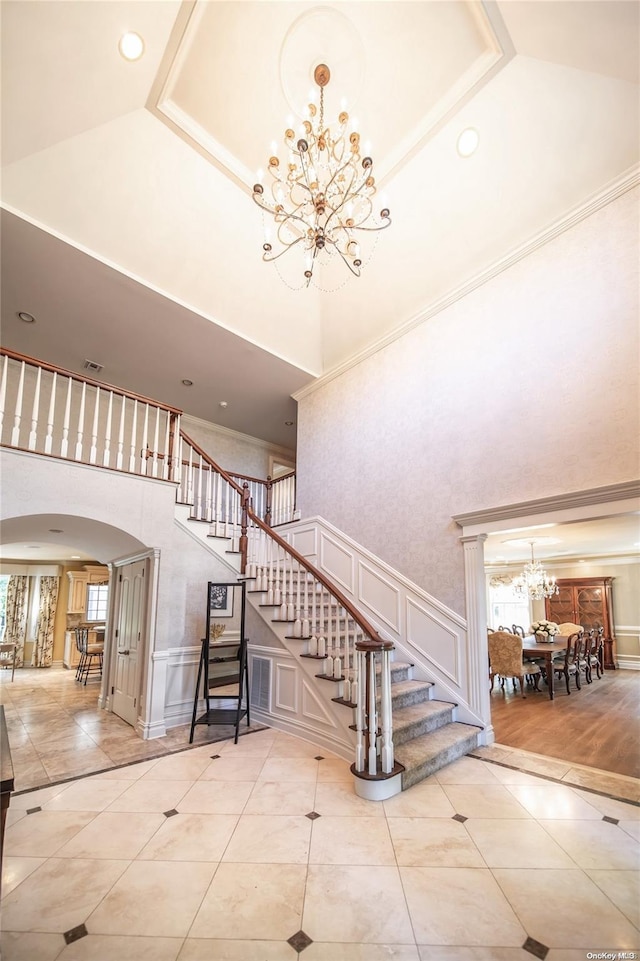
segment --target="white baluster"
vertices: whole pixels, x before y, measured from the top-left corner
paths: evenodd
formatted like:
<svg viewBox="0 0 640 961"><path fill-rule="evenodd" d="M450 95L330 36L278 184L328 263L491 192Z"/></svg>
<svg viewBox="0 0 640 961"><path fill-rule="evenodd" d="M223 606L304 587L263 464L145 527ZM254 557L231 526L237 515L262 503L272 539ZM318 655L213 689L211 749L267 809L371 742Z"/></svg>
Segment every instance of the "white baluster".
<svg viewBox="0 0 640 961"><path fill-rule="evenodd" d="M394 765L394 747L392 737L391 677L390 652L385 649L382 653L381 666L381 723L382 745L381 757L383 773L390 774Z"/></svg>
<svg viewBox="0 0 640 961"><path fill-rule="evenodd" d="M86 397L86 383L83 382L82 387L77 433L75 455L75 459L78 461L82 459L83 436L84 430L84 421Z"/></svg>
<svg viewBox="0 0 640 961"><path fill-rule="evenodd" d="M107 414L107 419L105 431L105 439L103 455L103 467L110 467L110 456L111 434L112 424L113 402L113 391L109 391L109 396Z"/></svg>
<svg viewBox="0 0 640 961"><path fill-rule="evenodd" d="M364 694L363 685L355 680L352 684L352 699L356 704L356 744L355 763L356 771L361 772L365 771L365 742L364 719L365 710L364 707ZM365 652L358 651L356 655L358 663L358 677L364 677L364 660Z"/></svg>
<svg viewBox="0 0 640 961"><path fill-rule="evenodd" d="M375 658L374 653L369 653L368 658L368 672L369 690L368 713L368 773L374 776L377 772L377 743L376 745L377 732L376 687Z"/></svg>
<svg viewBox="0 0 640 961"><path fill-rule="evenodd" d="M62 435L60 456L64 458L68 457L68 441L70 426L70 412L71 404L72 382L72 378L68 378L68 382L63 425Z"/></svg>
<svg viewBox="0 0 640 961"><path fill-rule="evenodd" d="M333 664L333 677L336 679L341 679L342 675L342 664L340 656L335 656Z"/></svg>
<svg viewBox="0 0 640 961"><path fill-rule="evenodd" d="M138 402L135 398L134 403L133 416L131 432L131 437L129 461L129 472L135 473L136 461L137 431L137 420Z"/></svg>
<svg viewBox="0 0 640 961"><path fill-rule="evenodd" d="M329 654L325 659L324 672L325 677L332 677L334 669L334 658Z"/></svg>
<svg viewBox="0 0 640 961"><path fill-rule="evenodd" d="M118 437L116 461L116 466L117 470L123 470L124 444L125 423L126 407L126 398L123 394L121 398L121 409L119 426Z"/></svg>
<svg viewBox="0 0 640 961"><path fill-rule="evenodd" d="M147 476L149 472L148 469L148 432L149 410L149 406L148 402L145 406L145 410L143 424L143 430L140 465L140 474L143 476Z"/></svg>
<svg viewBox="0 0 640 961"><path fill-rule="evenodd" d="M20 447L20 428L22 413L22 408L24 388L25 368L24 360L21 364L21 369L17 395L14 416L14 423L11 440L11 445L15 447Z"/></svg>
<svg viewBox="0 0 640 961"><path fill-rule="evenodd" d="M152 475L154 478L158 478L158 459L159 437L159 430L160 410L157 406L155 410L156 415L155 419L154 442L152 466Z"/></svg>
<svg viewBox="0 0 640 961"><path fill-rule="evenodd" d="M162 469L162 477L165 481L169 479L170 444L170 413L165 411L165 427L164 450L164 457Z"/></svg>
<svg viewBox="0 0 640 961"><path fill-rule="evenodd" d="M326 640L324 636L319 636L317 644L317 653L319 657L326 657Z"/></svg>
<svg viewBox="0 0 640 961"><path fill-rule="evenodd" d="M89 462L95 465L97 458L97 443L98 421L99 413L100 391L100 387L96 388L94 414L92 428L91 442Z"/></svg>
<svg viewBox="0 0 640 961"><path fill-rule="evenodd" d="M276 547L275 576L274 597L274 604L278 606L281 602L280 573L280 552L281 548L278 544Z"/></svg>
<svg viewBox="0 0 640 961"><path fill-rule="evenodd" d="M309 640L308 654L316 656L318 655L318 639L314 633Z"/></svg>
<svg viewBox="0 0 640 961"><path fill-rule="evenodd" d="M52 454L53 435L55 412L56 389L57 383L57 373L55 370L53 373L47 421L47 427L44 445L44 454Z"/></svg>
<svg viewBox="0 0 640 961"><path fill-rule="evenodd" d="M41 378L42 368L38 367L32 410L31 427L28 444L28 450L36 450L37 436L38 414L41 384Z"/></svg>

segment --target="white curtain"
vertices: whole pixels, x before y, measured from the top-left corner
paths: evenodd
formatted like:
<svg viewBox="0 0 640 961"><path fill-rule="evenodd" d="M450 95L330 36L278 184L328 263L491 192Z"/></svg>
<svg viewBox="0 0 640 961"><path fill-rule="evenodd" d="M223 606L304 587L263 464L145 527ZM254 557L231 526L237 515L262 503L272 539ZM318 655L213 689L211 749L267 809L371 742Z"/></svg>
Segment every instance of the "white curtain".
<svg viewBox="0 0 640 961"><path fill-rule="evenodd" d="M16 667L22 667L24 663L24 648L26 632L29 590L28 589L28 577L24 575L12 575L9 579L7 588L6 611L6 626L4 640L9 643L17 643Z"/></svg>
<svg viewBox="0 0 640 961"><path fill-rule="evenodd" d="M54 626L59 586L59 576L40 576L40 589L39 610L33 659L34 666L42 668L51 667L52 659L54 635Z"/></svg>

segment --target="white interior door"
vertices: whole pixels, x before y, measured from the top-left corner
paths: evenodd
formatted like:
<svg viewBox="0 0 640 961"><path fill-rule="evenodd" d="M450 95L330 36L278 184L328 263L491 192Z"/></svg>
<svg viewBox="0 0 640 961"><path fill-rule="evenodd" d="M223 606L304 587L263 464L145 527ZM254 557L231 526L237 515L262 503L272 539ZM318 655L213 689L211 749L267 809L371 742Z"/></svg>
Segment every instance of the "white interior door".
<svg viewBox="0 0 640 961"><path fill-rule="evenodd" d="M114 641L116 646L115 662L115 677L112 693L112 710L130 724L134 726L138 714L139 682L145 624L146 594L146 560L141 560L118 569L117 580L117 596L115 618L116 629Z"/></svg>

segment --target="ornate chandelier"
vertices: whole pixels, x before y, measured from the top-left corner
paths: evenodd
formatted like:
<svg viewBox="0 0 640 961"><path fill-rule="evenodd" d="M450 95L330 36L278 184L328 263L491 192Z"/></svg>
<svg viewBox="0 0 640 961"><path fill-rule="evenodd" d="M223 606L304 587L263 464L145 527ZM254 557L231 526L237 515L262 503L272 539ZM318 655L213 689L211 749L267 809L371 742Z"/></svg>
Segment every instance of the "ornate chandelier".
<svg viewBox="0 0 640 961"><path fill-rule="evenodd" d="M304 277L309 287L316 264L333 257L341 259L353 274L359 277L363 262L360 233L381 231L391 223L389 210L384 206L376 217L373 212L373 200L376 190L371 156L360 157L360 133L348 130L349 115L344 111L339 114L337 134L333 134L324 119L324 89L330 79L329 67L321 63L314 71L315 82L320 88L319 110L314 103L308 104L309 118L303 122L304 135L297 138L293 128L285 130L284 143L287 153L282 163L275 153L269 158L268 170L271 180L266 189L260 182L254 185L252 197L261 209L272 216L275 224L275 248L268 230L263 245L263 261L273 262L295 247L304 251Z"/></svg>
<svg viewBox="0 0 640 961"><path fill-rule="evenodd" d="M556 583L556 578L547 574L540 562L536 562L534 558L534 542L530 542L531 550L531 562L526 564L522 573L513 583L514 590L518 595L535 600L541 600L559 593L559 589Z"/></svg>

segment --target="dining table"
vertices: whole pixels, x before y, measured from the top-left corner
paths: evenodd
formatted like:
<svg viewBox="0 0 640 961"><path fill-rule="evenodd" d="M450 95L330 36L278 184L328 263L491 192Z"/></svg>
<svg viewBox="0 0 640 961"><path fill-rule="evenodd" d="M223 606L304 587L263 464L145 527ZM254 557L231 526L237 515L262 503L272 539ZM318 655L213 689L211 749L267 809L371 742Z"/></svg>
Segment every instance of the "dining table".
<svg viewBox="0 0 640 961"><path fill-rule="evenodd" d="M554 655L565 652L567 647L567 638L556 634L553 639L545 642L541 642L536 639L535 635L530 635L522 638L522 648L524 657L544 658L546 679L550 699L554 700L554 671L552 666L552 662Z"/></svg>

